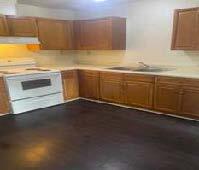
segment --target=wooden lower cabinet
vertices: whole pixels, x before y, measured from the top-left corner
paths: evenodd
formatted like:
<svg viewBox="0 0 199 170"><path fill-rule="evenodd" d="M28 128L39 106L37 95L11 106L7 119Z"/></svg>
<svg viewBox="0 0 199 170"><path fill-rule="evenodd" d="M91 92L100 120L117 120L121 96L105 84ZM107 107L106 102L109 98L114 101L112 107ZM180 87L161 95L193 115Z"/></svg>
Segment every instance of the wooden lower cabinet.
<svg viewBox="0 0 199 170"><path fill-rule="evenodd" d="M100 75L100 98L105 101L117 103L124 103L124 93L123 78L123 74L119 73L103 72L101 72Z"/></svg>
<svg viewBox="0 0 199 170"><path fill-rule="evenodd" d="M199 88L196 89L192 88L186 88L183 90L183 94L182 101L181 110L180 114L185 116L189 115L195 117L193 116L199 117Z"/></svg>
<svg viewBox="0 0 199 170"><path fill-rule="evenodd" d="M6 114L10 112L9 101L6 90L4 83L4 81L2 77L0 77L0 95L1 93L0 102L0 114Z"/></svg>
<svg viewBox="0 0 199 170"><path fill-rule="evenodd" d="M155 78L154 76L137 74L125 74L124 78L125 84L124 90L125 98L125 102L127 105L131 105L133 106L147 108L152 109L153 107L153 102L154 86Z"/></svg>
<svg viewBox="0 0 199 170"><path fill-rule="evenodd" d="M67 100L74 99L79 97L79 86L78 75L78 71L76 70L73 70L69 71L63 71L61 72L62 78L63 87L64 95L64 99Z"/></svg>
<svg viewBox="0 0 199 170"><path fill-rule="evenodd" d="M181 116L195 118L199 118L199 79L189 79L168 77L137 74L129 73L131 74L121 73L100 71L88 70L73 70L71 71L63 71L62 74L64 92L64 96L65 100L76 98L80 96L85 98L92 99L100 100L109 102L128 105L158 111L167 114L167 113ZM4 87L0 85L2 93L4 97L0 101L0 112L8 112L9 109L7 100L5 91Z"/></svg>
<svg viewBox="0 0 199 170"><path fill-rule="evenodd" d="M171 113L182 116L194 118L197 117L199 118L199 103L198 105L199 97L199 80L195 79L195 80L191 79L175 78L157 78L155 92L154 105L154 109L157 110L167 113Z"/></svg>
<svg viewBox="0 0 199 170"><path fill-rule="evenodd" d="M178 113L180 109L180 105L181 99L180 90L179 86L175 85L161 84L157 84L155 90L154 108L156 110L170 113L174 113L176 114Z"/></svg>
<svg viewBox="0 0 199 170"><path fill-rule="evenodd" d="M77 73L79 73L79 81L80 93L80 97L82 97L92 99L99 99L99 73L98 71L86 70L81 70Z"/></svg>
<svg viewBox="0 0 199 170"><path fill-rule="evenodd" d="M154 85L152 83L140 82L126 82L125 85L125 102L127 105L131 105L139 107L150 108L154 107L153 106L153 99Z"/></svg>

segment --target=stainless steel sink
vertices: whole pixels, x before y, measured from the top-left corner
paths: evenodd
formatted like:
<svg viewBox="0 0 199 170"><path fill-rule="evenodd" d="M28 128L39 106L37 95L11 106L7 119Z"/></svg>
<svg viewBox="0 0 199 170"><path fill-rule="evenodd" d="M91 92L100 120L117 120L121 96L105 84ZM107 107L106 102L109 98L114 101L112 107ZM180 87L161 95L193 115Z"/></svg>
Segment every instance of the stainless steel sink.
<svg viewBox="0 0 199 170"><path fill-rule="evenodd" d="M106 69L115 70L128 71L132 71L131 68L127 67L110 67L112 68L108 68Z"/></svg>
<svg viewBox="0 0 199 170"><path fill-rule="evenodd" d="M132 71L146 72L161 72L169 71L173 70L169 68L165 68L153 67L149 67L147 68L141 68L135 69Z"/></svg>
<svg viewBox="0 0 199 170"><path fill-rule="evenodd" d="M172 68L166 68L160 67L151 66L147 67L114 67L108 68L106 69L115 70L126 71L130 71L145 72L160 72L171 71L174 69Z"/></svg>

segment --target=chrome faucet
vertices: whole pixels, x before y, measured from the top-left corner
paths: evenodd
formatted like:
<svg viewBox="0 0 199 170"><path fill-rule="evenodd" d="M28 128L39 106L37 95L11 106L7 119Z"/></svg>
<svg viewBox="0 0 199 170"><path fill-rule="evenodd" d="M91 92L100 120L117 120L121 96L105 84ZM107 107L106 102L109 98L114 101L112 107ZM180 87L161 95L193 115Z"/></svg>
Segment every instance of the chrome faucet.
<svg viewBox="0 0 199 170"><path fill-rule="evenodd" d="M146 68L147 68L151 67L143 62L138 62L140 65Z"/></svg>

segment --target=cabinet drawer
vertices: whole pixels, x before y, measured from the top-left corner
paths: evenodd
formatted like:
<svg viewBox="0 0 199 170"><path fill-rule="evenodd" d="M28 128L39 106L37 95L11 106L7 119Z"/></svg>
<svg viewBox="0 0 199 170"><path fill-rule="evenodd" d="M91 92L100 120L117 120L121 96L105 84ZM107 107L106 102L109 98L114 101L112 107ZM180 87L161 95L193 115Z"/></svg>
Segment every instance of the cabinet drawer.
<svg viewBox="0 0 199 170"><path fill-rule="evenodd" d="M105 80L110 80L119 81L123 81L123 74L122 73L108 72L100 72L100 79Z"/></svg>
<svg viewBox="0 0 199 170"><path fill-rule="evenodd" d="M199 79L191 79L185 78L183 84L184 86L192 88L199 88Z"/></svg>
<svg viewBox="0 0 199 170"><path fill-rule="evenodd" d="M80 76L93 76L98 77L99 76L99 72L94 70L79 70L78 72Z"/></svg>
<svg viewBox="0 0 199 170"><path fill-rule="evenodd" d="M127 81L136 81L143 82L154 83L155 81L155 76L148 75L136 74L124 74L124 80Z"/></svg>
<svg viewBox="0 0 199 170"><path fill-rule="evenodd" d="M68 70L66 71L61 71L61 74L63 78L72 78L77 74L77 70Z"/></svg>
<svg viewBox="0 0 199 170"><path fill-rule="evenodd" d="M159 76L157 77L156 78L156 83L170 84L173 85L171 84L178 85L182 85L184 81L184 79L183 78L169 77L165 77Z"/></svg>

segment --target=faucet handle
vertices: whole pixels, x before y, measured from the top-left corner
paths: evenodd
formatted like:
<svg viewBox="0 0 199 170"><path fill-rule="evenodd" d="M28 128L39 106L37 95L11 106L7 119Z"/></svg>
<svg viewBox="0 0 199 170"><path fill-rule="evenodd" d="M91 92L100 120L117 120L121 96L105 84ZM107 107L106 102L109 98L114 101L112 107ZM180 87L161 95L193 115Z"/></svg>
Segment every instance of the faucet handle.
<svg viewBox="0 0 199 170"><path fill-rule="evenodd" d="M147 67L151 67L143 62L138 62L139 64L143 66L149 68Z"/></svg>

